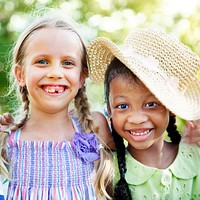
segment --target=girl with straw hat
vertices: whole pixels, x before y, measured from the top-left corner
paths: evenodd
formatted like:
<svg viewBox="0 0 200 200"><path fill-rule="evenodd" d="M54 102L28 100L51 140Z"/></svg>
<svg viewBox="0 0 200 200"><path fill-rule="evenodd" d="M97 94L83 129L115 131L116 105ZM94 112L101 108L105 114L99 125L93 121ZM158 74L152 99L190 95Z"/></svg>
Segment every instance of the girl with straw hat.
<svg viewBox="0 0 200 200"><path fill-rule="evenodd" d="M200 58L187 47L177 40L170 36L160 31L153 29L138 29L130 34L125 41L123 50L121 50L109 40L105 38L96 38L89 46L88 51L90 67L90 76L93 80L105 83L105 96L109 115L111 123L112 133L116 147L116 152L114 155L115 171L114 180L114 199L200 199L200 149L195 145L191 145L181 142L181 137L175 124L176 120L175 116L188 120L196 120L200 119L200 81L198 75L200 71ZM171 141L166 141L164 135L166 130ZM126 148L124 144L125 139L128 144Z"/></svg>

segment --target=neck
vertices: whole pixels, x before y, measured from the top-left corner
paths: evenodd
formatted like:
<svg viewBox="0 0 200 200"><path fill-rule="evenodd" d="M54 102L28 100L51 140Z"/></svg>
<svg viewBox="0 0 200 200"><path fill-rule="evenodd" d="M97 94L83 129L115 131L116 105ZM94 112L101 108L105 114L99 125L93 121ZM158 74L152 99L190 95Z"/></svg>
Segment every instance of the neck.
<svg viewBox="0 0 200 200"><path fill-rule="evenodd" d="M128 150L132 156L133 157L138 161L143 164L147 166L156 168L160 169L164 169L168 167L174 160L177 154L178 149L178 145L171 143L165 142L162 138L162 141L158 141L150 147L146 149L142 150L135 149L132 147L128 146Z"/></svg>
<svg viewBox="0 0 200 200"><path fill-rule="evenodd" d="M29 119L27 121L23 127L22 130L21 138L19 139L26 140L58 140L56 141L63 140L71 140L74 132L74 128L70 118L68 114L68 110L58 113L46 113L42 112L38 113L32 112Z"/></svg>

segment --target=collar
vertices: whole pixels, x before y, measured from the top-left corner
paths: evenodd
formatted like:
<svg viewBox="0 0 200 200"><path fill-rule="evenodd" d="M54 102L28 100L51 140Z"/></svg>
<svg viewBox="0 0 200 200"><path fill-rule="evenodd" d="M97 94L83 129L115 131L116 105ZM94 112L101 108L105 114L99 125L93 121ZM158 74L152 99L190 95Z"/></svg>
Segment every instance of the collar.
<svg viewBox="0 0 200 200"><path fill-rule="evenodd" d="M126 181L127 179L128 184L139 185L144 183L157 171L163 171L168 170L177 178L186 179L190 179L198 175L199 171L200 161L200 148L195 145L188 144L180 142L179 147L178 153L174 161L168 168L164 169L159 169L151 167L144 165L133 158L128 151L126 151L126 155L127 171L125 175Z"/></svg>

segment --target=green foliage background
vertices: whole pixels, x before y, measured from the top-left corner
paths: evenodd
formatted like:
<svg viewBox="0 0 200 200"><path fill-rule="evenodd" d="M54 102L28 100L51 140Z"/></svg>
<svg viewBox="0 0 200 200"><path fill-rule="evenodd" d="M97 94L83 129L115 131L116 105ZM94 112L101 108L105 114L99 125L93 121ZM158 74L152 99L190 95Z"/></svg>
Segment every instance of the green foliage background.
<svg viewBox="0 0 200 200"><path fill-rule="evenodd" d="M31 13L36 9L51 8L49 7L59 8L63 10L72 18L77 22L81 24L82 33L87 43L97 36L105 36L109 38L118 45L121 45L124 39L130 31L137 27L152 26L160 27L161 28L168 32L173 32L184 43L189 46L198 54L200 54L200 3L195 5L191 13L184 13L182 9L183 5L186 0L180 1L179 5L172 5L169 7L169 0L103 0L70 0L66 1L62 0L0 0L0 115L6 111L13 112L16 106L16 101L11 101L11 97L3 96L7 93L8 87L8 73L10 66L9 53L13 44L20 33L31 20ZM88 80L88 92L89 98L92 104L92 109L97 110L102 110L104 106L103 103L103 86L95 84Z"/></svg>

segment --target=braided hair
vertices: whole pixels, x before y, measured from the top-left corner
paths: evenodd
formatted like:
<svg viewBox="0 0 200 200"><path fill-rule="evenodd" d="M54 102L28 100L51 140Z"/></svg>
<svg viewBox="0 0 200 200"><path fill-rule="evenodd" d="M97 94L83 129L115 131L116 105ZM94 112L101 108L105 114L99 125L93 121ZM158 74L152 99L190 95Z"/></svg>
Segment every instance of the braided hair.
<svg viewBox="0 0 200 200"><path fill-rule="evenodd" d="M169 121L169 123L167 129L168 135L171 140L172 143L179 144L180 140L181 140L181 136L178 131L177 129L176 122L176 116L172 115L174 116L170 116Z"/></svg>
<svg viewBox="0 0 200 200"><path fill-rule="evenodd" d="M126 181L125 176L126 171L127 171L126 167L126 163L125 154L126 149L125 147L123 138L116 132L113 126L112 119L111 120L111 124L112 134L116 147L117 156L119 172L120 172L120 179L116 185L114 191L114 199L117 200L131 200L131 194L129 189L128 184Z"/></svg>
<svg viewBox="0 0 200 200"><path fill-rule="evenodd" d="M118 165L119 170L120 174L120 179L115 186L113 197L114 195L114 200L131 200L131 193L129 189L128 184L126 181L125 176L126 170L127 172L126 165L126 161L125 157L126 149L123 138L116 132L113 126L112 120L111 118L111 123L112 135L115 143L117 155ZM123 66L125 65L118 60L119 59L114 58L114 59L109 66L106 72L105 77L104 85L106 102L109 106L109 100L110 82L114 79L120 75L131 80L132 78L136 81L138 80L136 76L126 67Z"/></svg>

